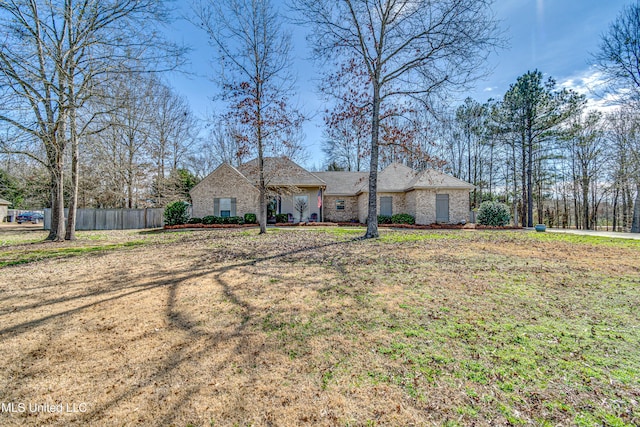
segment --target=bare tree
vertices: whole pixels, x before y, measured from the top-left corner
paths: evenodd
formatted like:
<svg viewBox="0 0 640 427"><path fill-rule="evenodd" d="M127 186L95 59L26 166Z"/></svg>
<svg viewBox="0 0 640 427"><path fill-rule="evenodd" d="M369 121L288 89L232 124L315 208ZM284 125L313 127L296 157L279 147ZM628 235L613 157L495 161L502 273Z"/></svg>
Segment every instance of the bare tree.
<svg viewBox="0 0 640 427"><path fill-rule="evenodd" d="M625 6L617 18L610 26L608 30L602 37L599 51L593 55L596 65L609 79L609 90L623 97L636 103L640 101L640 36L640 2L636 2ZM640 232L640 179L636 184L636 196L634 204L632 227L632 232ZM631 157L639 155L637 153L630 153Z"/></svg>
<svg viewBox="0 0 640 427"><path fill-rule="evenodd" d="M0 121L16 128L42 144L43 162L50 172L52 195L52 226L49 238L53 240L75 239L75 209L77 200L79 141L86 127L79 122L79 112L92 96L95 84L108 73L118 71L133 72L141 63L146 67L157 61L169 58L165 46L152 24L156 18L163 18L164 9L162 1L142 0L119 0L54 1L14 0L0 2L0 27L5 37L0 46L0 78L11 99L0 112ZM70 213L65 237L64 214L64 155L68 146L71 150L71 192ZM10 148L6 151L26 153Z"/></svg>
<svg viewBox="0 0 640 427"><path fill-rule="evenodd" d="M298 214L299 220L301 222L303 221L303 217L308 207L308 204L306 200L302 198L297 198L295 204L294 208Z"/></svg>
<svg viewBox="0 0 640 427"><path fill-rule="evenodd" d="M377 183L379 142L381 134L381 107L395 99L396 104L401 104L400 98L423 99L446 87L460 87L477 75L479 64L490 50L499 44L497 25L491 13L492 0L443 0L439 1L421 0L293 0L294 8L302 14L304 22L313 25L311 39L316 57L337 60L340 64L353 63L354 71L366 74L370 90L368 97L371 114L371 140L369 178L368 226L365 238L378 237L377 216Z"/></svg>
<svg viewBox="0 0 640 427"><path fill-rule="evenodd" d="M152 105L150 113L150 145L148 150L152 161L155 165L154 194L155 204L162 207L168 202L178 200L183 191L177 191L176 180L177 172L181 167L186 155L195 139L193 135L197 133L197 123L186 99L178 95L168 86L156 80L152 97L146 98L146 102Z"/></svg>
<svg viewBox="0 0 640 427"><path fill-rule="evenodd" d="M595 185L595 181L602 166L601 158L603 150L603 132L601 124L601 114L594 110L583 115L577 115L570 120L568 135L568 153L574 172L573 178L575 187L580 189L579 197L582 216L582 229L594 229L598 225L594 222L596 209L595 201L590 202L590 193Z"/></svg>
<svg viewBox="0 0 640 427"><path fill-rule="evenodd" d="M193 8L196 17L195 22L207 33L220 61L220 78L223 90L222 98L229 102L229 115L236 118L241 126L239 135L244 143L256 148L258 168L259 209L258 216L261 234L266 233L267 201L267 187L264 172L264 157L269 148L281 144L288 144L287 133L301 124L302 116L289 106L289 98L293 92L293 79L288 70L290 62L290 35L282 30L279 16L270 0L233 0L222 2L215 0L200 0Z"/></svg>
<svg viewBox="0 0 640 427"><path fill-rule="evenodd" d="M640 94L640 36L640 2L637 1L624 7L614 22L610 24L608 31L602 35L600 47L597 53L593 54L594 63L608 78L609 85L608 90L628 98L637 99Z"/></svg>

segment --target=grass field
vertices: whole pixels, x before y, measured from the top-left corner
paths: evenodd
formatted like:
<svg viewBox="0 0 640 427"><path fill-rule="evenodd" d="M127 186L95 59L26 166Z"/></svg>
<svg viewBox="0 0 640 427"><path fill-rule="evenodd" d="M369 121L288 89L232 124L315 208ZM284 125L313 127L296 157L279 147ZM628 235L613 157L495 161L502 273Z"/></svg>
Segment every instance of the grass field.
<svg viewBox="0 0 640 427"><path fill-rule="evenodd" d="M640 426L640 241L516 231L383 231L380 240L359 240L362 229L341 228L272 230L260 237L255 229L166 232L80 232L77 243L42 243L43 232L0 231L0 425L351 426L448 426L521 425Z"/></svg>

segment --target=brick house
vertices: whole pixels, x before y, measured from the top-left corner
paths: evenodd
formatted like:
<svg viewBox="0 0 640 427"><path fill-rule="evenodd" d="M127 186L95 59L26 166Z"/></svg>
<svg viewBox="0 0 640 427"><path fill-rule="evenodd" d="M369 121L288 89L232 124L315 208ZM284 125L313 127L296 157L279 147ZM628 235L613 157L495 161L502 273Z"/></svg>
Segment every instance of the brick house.
<svg viewBox="0 0 640 427"><path fill-rule="evenodd" d="M289 214L290 220L299 221L365 222L367 217L368 193L368 172L310 172L286 158L265 158L265 177L270 199L268 216L272 221L277 213ZM415 217L417 224L446 223L458 223L469 220L469 192L474 188L471 184L434 170L417 171L397 163L388 166L378 174L378 207L380 215L391 215L399 213L407 213ZM225 216L242 216L246 213L258 213L258 176L257 161L253 160L237 168L227 164L221 165L191 190L194 217L203 217L208 215Z"/></svg>

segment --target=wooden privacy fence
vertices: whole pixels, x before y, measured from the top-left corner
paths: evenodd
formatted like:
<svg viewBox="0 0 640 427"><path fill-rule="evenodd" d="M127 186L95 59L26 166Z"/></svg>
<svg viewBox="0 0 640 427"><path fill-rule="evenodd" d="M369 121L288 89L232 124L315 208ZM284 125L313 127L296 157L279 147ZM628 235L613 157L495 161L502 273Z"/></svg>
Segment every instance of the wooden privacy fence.
<svg viewBox="0 0 640 427"><path fill-rule="evenodd" d="M164 208L148 208L144 209L77 209L76 230L110 230L133 229L158 228L164 225ZM51 209L46 208L44 215L44 229L48 231L51 227ZM65 209L65 219L68 214L68 209Z"/></svg>

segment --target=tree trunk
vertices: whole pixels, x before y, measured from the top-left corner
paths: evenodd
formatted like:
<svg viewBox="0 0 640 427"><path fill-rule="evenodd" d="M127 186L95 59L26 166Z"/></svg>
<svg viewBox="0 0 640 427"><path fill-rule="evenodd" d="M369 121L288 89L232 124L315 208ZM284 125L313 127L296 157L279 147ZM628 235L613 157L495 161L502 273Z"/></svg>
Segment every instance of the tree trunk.
<svg viewBox="0 0 640 427"><path fill-rule="evenodd" d="M51 180L50 187L50 197L51 219L49 233L46 239L52 241L56 239L56 233L58 229L58 224L60 220L59 216L59 212L57 208L58 202L57 203L58 195L57 189L58 183L56 174L50 169Z"/></svg>
<svg viewBox="0 0 640 427"><path fill-rule="evenodd" d="M57 223L54 228L53 223L50 233L51 241L60 242L64 241L65 226L64 203L64 183L63 164L62 159L59 159L54 173L55 177L55 185L54 189L55 197L54 204L52 207L52 218L54 210L57 218Z"/></svg>
<svg viewBox="0 0 640 427"><path fill-rule="evenodd" d="M522 227L526 227L527 223L526 217L526 213L524 211L526 204L527 199L526 182L526 151L523 140L522 155L522 159L521 182L521 196L520 211L521 219L520 217Z"/></svg>
<svg viewBox="0 0 640 427"><path fill-rule="evenodd" d="M75 230L76 231L77 206L78 200L79 176L79 152L77 138L72 137L72 156L71 160L72 164L71 174L72 186L72 193L69 205L69 209L66 228L65 240L76 240Z"/></svg>
<svg viewBox="0 0 640 427"><path fill-rule="evenodd" d="M267 213L266 192L266 186L264 174L264 153L262 127L261 93L261 87L258 85L256 93L257 93L256 122L258 158L259 186L259 234L266 234Z"/></svg>
<svg viewBox="0 0 640 427"><path fill-rule="evenodd" d="M616 186L614 195L613 206L613 218L612 229L614 232L617 231L617 227L618 223L617 224L618 204L619 188Z"/></svg>
<svg viewBox="0 0 640 427"><path fill-rule="evenodd" d="M589 178L583 175L582 180L582 186L583 208L583 229L587 230L591 229L590 219L589 198Z"/></svg>
<svg viewBox="0 0 640 427"><path fill-rule="evenodd" d="M640 181L636 185L636 195L634 203L633 216L631 230L632 233L640 233Z"/></svg>
<svg viewBox="0 0 640 427"><path fill-rule="evenodd" d="M265 234L266 232L267 212L266 193L264 173L264 160L262 150L262 145L259 141L258 148L259 146L258 153L259 181L259 227L260 229L259 234Z"/></svg>
<svg viewBox="0 0 640 427"><path fill-rule="evenodd" d="M379 83L374 80L373 85L373 100L372 125L371 151L370 158L369 184L367 230L364 238L375 238L379 237L377 214L377 185L378 163L378 154L379 148L378 144L379 134L380 90Z"/></svg>
<svg viewBox="0 0 640 427"><path fill-rule="evenodd" d="M75 101L75 94L72 80L68 87L69 95L69 101L71 105L69 112L69 132L72 152L71 165L71 171L72 191L69 206L69 212L67 221L65 239L71 241L76 240L75 230L76 224L79 181L79 152L77 132L77 118ZM71 66L70 78L71 80L75 69Z"/></svg>
<svg viewBox="0 0 640 427"><path fill-rule="evenodd" d="M529 128L528 132L529 134L527 138L528 139L527 148L527 227L533 227L533 182L532 178L533 160L533 139L531 135L531 131Z"/></svg>

